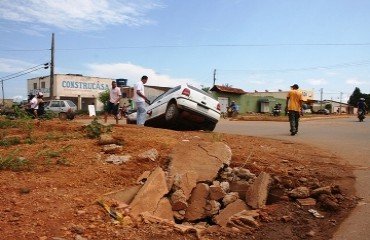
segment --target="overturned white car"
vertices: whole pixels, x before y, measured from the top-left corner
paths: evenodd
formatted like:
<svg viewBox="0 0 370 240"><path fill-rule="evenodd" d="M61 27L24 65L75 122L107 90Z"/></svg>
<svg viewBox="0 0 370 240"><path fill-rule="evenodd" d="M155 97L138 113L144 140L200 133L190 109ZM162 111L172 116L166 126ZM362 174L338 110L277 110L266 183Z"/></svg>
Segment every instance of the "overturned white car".
<svg viewBox="0 0 370 240"><path fill-rule="evenodd" d="M186 84L182 84L167 91L160 95L151 102L151 104L146 107L146 119L145 126L164 128L179 130L198 130L213 131L220 118L220 106L219 102L206 92L193 86ZM132 124L136 123L136 112L127 116L127 123Z"/></svg>

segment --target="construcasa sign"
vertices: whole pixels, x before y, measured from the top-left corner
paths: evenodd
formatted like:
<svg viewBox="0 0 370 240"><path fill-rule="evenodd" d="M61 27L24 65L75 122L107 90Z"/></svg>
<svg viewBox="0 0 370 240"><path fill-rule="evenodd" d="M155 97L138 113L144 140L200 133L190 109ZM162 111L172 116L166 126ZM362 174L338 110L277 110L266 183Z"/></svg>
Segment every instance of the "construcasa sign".
<svg viewBox="0 0 370 240"><path fill-rule="evenodd" d="M100 83L89 82L71 81L65 80L61 82L61 86L64 88L69 89L90 90L107 90L109 89L109 85L108 84Z"/></svg>

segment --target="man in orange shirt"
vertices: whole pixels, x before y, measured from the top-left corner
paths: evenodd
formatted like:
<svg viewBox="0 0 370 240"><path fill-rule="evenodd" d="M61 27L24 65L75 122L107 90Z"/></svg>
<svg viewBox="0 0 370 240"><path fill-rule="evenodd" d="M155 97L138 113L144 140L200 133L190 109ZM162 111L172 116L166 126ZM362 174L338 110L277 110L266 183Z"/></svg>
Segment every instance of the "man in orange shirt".
<svg viewBox="0 0 370 240"><path fill-rule="evenodd" d="M303 115L302 109L303 101L302 92L298 91L299 85L295 84L291 86L291 90L288 93L286 103L286 111L288 111L289 120L290 124L290 131L292 136L294 136L298 131L299 121L300 115Z"/></svg>

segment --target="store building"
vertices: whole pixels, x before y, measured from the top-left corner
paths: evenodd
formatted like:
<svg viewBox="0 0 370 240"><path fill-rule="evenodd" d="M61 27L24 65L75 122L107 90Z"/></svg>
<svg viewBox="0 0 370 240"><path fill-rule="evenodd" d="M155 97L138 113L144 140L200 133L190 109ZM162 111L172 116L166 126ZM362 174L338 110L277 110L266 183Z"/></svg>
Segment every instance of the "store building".
<svg viewBox="0 0 370 240"><path fill-rule="evenodd" d="M98 98L100 93L110 89L112 81L116 81L120 83L121 91L125 92L126 96L131 95L130 91L125 90L127 83L127 79L121 79L103 78L84 76L80 74L55 74L54 77L53 92L53 96L50 96L50 76L39 77L28 79L27 86L28 94L35 94L40 91L44 94L44 99L47 100L53 99L70 100L76 104L79 110L88 110L88 105L94 105L97 111L103 110L103 103L100 102Z"/></svg>

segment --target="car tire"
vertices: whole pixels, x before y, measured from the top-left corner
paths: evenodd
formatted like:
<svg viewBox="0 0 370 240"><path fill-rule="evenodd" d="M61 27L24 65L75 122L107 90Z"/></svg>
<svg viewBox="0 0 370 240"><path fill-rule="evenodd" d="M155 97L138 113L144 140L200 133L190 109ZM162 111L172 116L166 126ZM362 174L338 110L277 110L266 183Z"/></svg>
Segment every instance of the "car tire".
<svg viewBox="0 0 370 240"><path fill-rule="evenodd" d="M169 123L175 123L178 118L179 114L179 109L178 109L176 104L174 103L170 103L167 108L165 114L165 121Z"/></svg>

